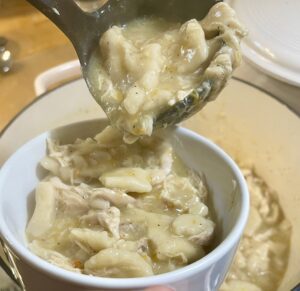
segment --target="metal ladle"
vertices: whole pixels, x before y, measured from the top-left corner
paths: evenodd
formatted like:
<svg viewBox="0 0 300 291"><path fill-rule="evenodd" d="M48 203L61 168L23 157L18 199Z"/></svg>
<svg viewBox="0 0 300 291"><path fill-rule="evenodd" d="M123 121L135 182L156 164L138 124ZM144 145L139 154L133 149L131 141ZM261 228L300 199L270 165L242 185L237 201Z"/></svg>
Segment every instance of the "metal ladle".
<svg viewBox="0 0 300 291"><path fill-rule="evenodd" d="M81 64L83 76L93 97L101 105L100 99L97 94L97 90L89 76L88 71L89 61L99 45L99 40L102 34L113 25L122 25L136 18L146 16L154 16L162 17L171 21L178 21L183 22L193 18L200 20L205 17L211 7L215 4L221 1L215 0L110 0L84 0L27 0L34 6L44 14L60 28L71 41L77 53ZM216 95L222 88L214 88L213 81L207 80L194 89L191 94L167 109L159 113L154 120L154 127L163 127L180 122L198 111L205 105L211 94ZM101 4L93 11L79 8L96 2Z"/></svg>

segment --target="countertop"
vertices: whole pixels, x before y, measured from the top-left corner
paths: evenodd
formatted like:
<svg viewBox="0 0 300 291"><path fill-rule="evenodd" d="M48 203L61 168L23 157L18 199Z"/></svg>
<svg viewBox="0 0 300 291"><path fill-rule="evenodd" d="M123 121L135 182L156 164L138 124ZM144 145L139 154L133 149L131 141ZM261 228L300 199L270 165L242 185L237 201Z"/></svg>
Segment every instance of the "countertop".
<svg viewBox="0 0 300 291"><path fill-rule="evenodd" d="M0 1L0 36L8 39L8 43L7 48L12 52L14 61L11 71L5 74L0 74L0 132L5 126L19 111L36 98L33 85L35 77L45 70L49 68L76 58L75 52L72 46L66 37L48 19L24 0L16 0ZM0 290L9 290L10 282L0 267ZM2 251L0 246L0 256Z"/></svg>
<svg viewBox="0 0 300 291"><path fill-rule="evenodd" d="M0 1L0 36L8 38L8 47L12 52L14 59L12 70L8 73L4 75L0 75L0 131L8 123L10 119L35 98L33 83L36 76L43 71L56 65L70 60L76 58L75 52L72 46L66 37L48 19L24 0L16 0Z"/></svg>

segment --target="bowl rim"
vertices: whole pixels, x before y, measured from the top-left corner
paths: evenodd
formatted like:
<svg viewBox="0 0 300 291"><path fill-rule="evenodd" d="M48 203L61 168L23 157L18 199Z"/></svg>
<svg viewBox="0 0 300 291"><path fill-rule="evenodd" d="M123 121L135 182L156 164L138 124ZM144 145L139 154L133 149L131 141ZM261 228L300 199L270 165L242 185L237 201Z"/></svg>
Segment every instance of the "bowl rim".
<svg viewBox="0 0 300 291"><path fill-rule="evenodd" d="M225 239L206 255L202 258L182 268L169 272L153 276L137 278L108 278L85 275L66 270L52 264L40 258L33 253L24 245L17 240L4 222L3 211L0 211L0 234L11 250L18 258L23 260L32 267L52 277L75 284L92 288L106 288L110 289L117 288L121 289L136 288L144 288L149 286L169 284L172 281L179 281L190 277L207 268L225 256L239 241L243 233L248 217L250 204L247 184L241 171L237 165L229 155L224 150L207 138L186 128L176 126L175 133L192 139L203 144L210 149L229 165L236 179L236 189L240 188L241 206L238 214L238 218L233 227ZM0 209L2 206L1 200L3 196L1 189L5 181L5 177L10 167L10 164L20 156L34 144L41 142L41 139L45 141L49 134L53 130L49 130L28 141L19 148L9 157L0 170ZM58 127L55 129L62 129L71 126L75 126L79 124L98 121L103 123L108 121L102 118L96 119L81 121Z"/></svg>

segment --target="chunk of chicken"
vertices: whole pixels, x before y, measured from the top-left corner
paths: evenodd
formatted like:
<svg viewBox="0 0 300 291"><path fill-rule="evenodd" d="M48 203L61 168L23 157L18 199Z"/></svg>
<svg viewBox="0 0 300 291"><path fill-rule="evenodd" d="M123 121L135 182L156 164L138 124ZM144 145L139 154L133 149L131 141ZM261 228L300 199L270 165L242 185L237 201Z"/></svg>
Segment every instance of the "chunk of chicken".
<svg viewBox="0 0 300 291"><path fill-rule="evenodd" d="M233 68L235 68L239 65L241 61L241 57L240 42L241 38L247 34L247 31L238 20L235 12L230 6L225 3L216 3L210 10L207 16L200 22L204 31L208 37L216 36L210 44L212 47L217 44L217 46L225 42L230 50L229 54L233 57L231 60Z"/></svg>
<svg viewBox="0 0 300 291"><path fill-rule="evenodd" d="M225 3L220 2L222 3L218 3L211 8L205 18L202 19L200 23L205 32L215 31L216 30L221 29L220 24L222 24L231 28L240 36L245 36L247 33L247 31L238 20L237 16L236 18L236 13L230 6ZM216 24L218 24L220 28L216 28Z"/></svg>
<svg viewBox="0 0 300 291"><path fill-rule="evenodd" d="M59 208L67 215L81 215L87 212L89 209L87 198L88 195L86 190L90 188L86 185L82 184L78 186L71 186L64 183L57 177L50 177L48 181L53 185L58 193L57 198Z"/></svg>
<svg viewBox="0 0 300 291"><path fill-rule="evenodd" d="M188 173L188 175L192 184L198 191L198 196L200 197L201 201L206 201L206 199L208 195L208 191L206 183L205 176L203 173L195 171L196 170L190 170Z"/></svg>
<svg viewBox="0 0 300 291"><path fill-rule="evenodd" d="M211 98L215 98L217 97L217 93L220 92L220 88L224 87L233 71L233 66L231 57L231 53L232 49L227 46L225 46L221 48L219 52L210 64L210 66L206 69L204 78L206 79L204 80L209 80L213 85L212 89Z"/></svg>
<svg viewBox="0 0 300 291"><path fill-rule="evenodd" d="M98 211L97 217L100 224L108 229L115 238L120 238L119 230L120 218L120 211L118 208L114 207L110 207L108 210Z"/></svg>
<svg viewBox="0 0 300 291"><path fill-rule="evenodd" d="M114 207L110 207L110 208L102 210L91 210L85 215L80 218L81 222L88 224L96 225L99 224L104 228L108 230L115 238L119 239L120 237L119 231L120 217L120 211L118 208Z"/></svg>
<svg viewBox="0 0 300 291"><path fill-rule="evenodd" d="M115 190L110 189L106 188L96 188L92 193L89 200L89 204L92 206L95 204L98 199L102 199L109 202L117 207L123 207L128 205L129 204L134 204L136 200L131 196L120 190L115 189Z"/></svg>
<svg viewBox="0 0 300 291"><path fill-rule="evenodd" d="M60 206L63 210L62 211L67 215L81 215L87 212L88 212L89 208L88 201L74 191L70 190L60 190L59 200L58 198Z"/></svg>

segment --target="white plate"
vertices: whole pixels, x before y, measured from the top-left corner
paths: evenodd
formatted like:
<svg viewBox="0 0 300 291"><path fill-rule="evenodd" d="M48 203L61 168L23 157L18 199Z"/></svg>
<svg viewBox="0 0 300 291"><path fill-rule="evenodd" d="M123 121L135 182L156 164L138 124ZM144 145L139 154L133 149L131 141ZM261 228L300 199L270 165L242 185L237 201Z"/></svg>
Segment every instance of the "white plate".
<svg viewBox="0 0 300 291"><path fill-rule="evenodd" d="M186 122L186 126L201 134L214 140L236 159L254 164L257 172L279 195L279 201L288 219L292 223L293 229L291 244L291 252L287 271L278 291L288 291L300 281L300 254L299 250L300 240L300 218L299 214L300 204L300 181L299 177L300 153L300 121L299 117L264 91L237 80L231 80L217 100L209 104L198 114ZM58 88L39 97L19 114L5 129L0 136L0 165L22 144L33 137L49 129L75 121L91 119L104 116L103 112L91 97L83 80L79 79Z"/></svg>
<svg viewBox="0 0 300 291"><path fill-rule="evenodd" d="M239 18L249 31L248 37L243 41L242 48L243 53L248 60L264 72L282 81L298 86L300 86L300 19L299 15L300 11L300 0L226 0L236 11Z"/></svg>

